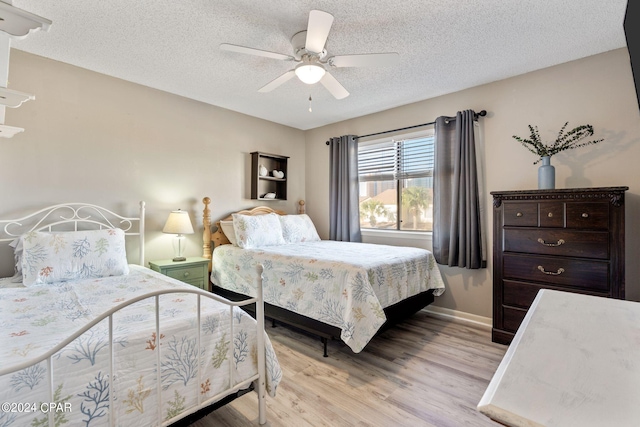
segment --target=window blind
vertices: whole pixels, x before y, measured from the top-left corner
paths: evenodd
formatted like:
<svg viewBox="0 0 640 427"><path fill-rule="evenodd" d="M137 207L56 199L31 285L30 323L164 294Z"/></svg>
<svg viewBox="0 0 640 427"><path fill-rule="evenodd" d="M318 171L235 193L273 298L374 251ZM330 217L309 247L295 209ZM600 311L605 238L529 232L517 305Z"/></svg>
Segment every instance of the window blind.
<svg viewBox="0 0 640 427"><path fill-rule="evenodd" d="M433 176L434 154L434 140L433 136L399 140L392 140L359 146L358 153L358 174L360 182L396 180L412 178L429 177Z"/></svg>

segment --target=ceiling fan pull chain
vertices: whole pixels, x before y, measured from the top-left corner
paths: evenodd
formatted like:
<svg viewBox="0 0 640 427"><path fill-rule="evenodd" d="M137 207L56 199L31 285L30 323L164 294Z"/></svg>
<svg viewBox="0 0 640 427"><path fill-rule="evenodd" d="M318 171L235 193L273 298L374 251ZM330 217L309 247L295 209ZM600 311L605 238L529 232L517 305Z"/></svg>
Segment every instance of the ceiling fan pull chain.
<svg viewBox="0 0 640 427"><path fill-rule="evenodd" d="M310 94L309 99L309 112L312 112L312 98Z"/></svg>

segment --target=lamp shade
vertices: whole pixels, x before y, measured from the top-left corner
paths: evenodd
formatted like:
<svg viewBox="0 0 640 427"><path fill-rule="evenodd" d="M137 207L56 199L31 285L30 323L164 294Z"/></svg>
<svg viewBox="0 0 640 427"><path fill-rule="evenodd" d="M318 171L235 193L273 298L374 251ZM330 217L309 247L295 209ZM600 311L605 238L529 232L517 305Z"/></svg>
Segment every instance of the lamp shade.
<svg viewBox="0 0 640 427"><path fill-rule="evenodd" d="M316 64L310 63L302 63L296 67L295 72L297 76L303 83L310 84L314 84L321 80L325 73L325 69L321 66Z"/></svg>
<svg viewBox="0 0 640 427"><path fill-rule="evenodd" d="M176 210L171 212L162 231L163 233L178 234L193 234L194 230L191 221L189 217L188 212L180 210Z"/></svg>

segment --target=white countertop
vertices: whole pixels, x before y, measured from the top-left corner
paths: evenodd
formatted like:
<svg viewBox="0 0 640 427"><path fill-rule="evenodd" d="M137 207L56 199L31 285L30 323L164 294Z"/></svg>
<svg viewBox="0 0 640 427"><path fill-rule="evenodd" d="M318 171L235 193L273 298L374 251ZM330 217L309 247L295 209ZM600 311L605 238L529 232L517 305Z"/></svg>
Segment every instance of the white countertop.
<svg viewBox="0 0 640 427"><path fill-rule="evenodd" d="M478 405L478 410L491 418L508 426L558 426L567 427L640 426L640 303L550 290L540 290Z"/></svg>

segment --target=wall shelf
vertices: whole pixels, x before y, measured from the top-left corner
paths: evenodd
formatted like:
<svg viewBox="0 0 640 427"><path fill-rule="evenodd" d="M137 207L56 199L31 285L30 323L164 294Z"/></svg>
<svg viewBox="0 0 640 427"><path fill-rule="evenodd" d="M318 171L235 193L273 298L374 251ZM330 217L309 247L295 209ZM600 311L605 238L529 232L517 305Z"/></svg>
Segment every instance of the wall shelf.
<svg viewBox="0 0 640 427"><path fill-rule="evenodd" d="M0 30L18 39L26 37L30 32L39 30L48 31L49 28L52 22L49 20L15 7L4 1L0 1Z"/></svg>
<svg viewBox="0 0 640 427"><path fill-rule="evenodd" d="M283 182L287 180L283 178L269 177L271 176L263 176L265 177L260 176L259 178L260 180L275 181Z"/></svg>
<svg viewBox="0 0 640 427"><path fill-rule="evenodd" d="M287 156L257 152L252 152L251 171L251 199L268 201L283 200L287 200L287 184L288 172L287 168L288 160ZM271 175L273 170L284 172L284 178L278 178ZM261 176L259 171L260 166L264 166L269 173L265 176ZM275 193L275 198L267 198L263 196L268 193Z"/></svg>
<svg viewBox="0 0 640 427"><path fill-rule="evenodd" d="M9 71L9 61L12 39L22 39L26 37L31 33L39 30L48 31L52 22L47 19L23 10L12 6L12 0L0 0L0 137L5 138L11 138L16 134L24 131L24 129L5 125L5 107L16 108L21 106L24 102L35 99L35 96L28 94L12 90L6 88Z"/></svg>
<svg viewBox="0 0 640 427"><path fill-rule="evenodd" d="M0 124L0 137L5 138L10 138L14 136L16 134L24 131L24 129L22 128L15 127L9 126L2 124Z"/></svg>
<svg viewBox="0 0 640 427"><path fill-rule="evenodd" d="M35 99L35 96L30 94L25 93L11 90L6 88L0 87L0 105L12 108L16 108L22 105L24 102Z"/></svg>

